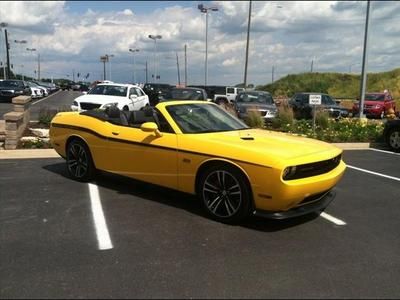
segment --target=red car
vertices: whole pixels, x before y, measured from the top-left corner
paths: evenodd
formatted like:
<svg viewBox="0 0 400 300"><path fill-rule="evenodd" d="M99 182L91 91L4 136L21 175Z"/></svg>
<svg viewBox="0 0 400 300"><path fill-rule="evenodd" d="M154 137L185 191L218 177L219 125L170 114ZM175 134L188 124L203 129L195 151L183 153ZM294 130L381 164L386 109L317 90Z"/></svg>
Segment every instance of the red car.
<svg viewBox="0 0 400 300"><path fill-rule="evenodd" d="M387 111L391 108L396 112L395 102L390 93L385 92L381 93L367 93L365 96L364 109L364 113L367 117L384 118ZM354 116L359 113L359 101L353 105L352 111Z"/></svg>

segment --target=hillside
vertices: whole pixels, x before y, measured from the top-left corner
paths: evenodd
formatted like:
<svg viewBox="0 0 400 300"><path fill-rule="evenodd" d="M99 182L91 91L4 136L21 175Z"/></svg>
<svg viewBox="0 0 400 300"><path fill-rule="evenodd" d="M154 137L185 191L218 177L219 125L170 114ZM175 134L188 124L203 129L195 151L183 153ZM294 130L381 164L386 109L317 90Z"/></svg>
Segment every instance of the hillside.
<svg viewBox="0 0 400 300"><path fill-rule="evenodd" d="M262 86L258 86L257 89L268 91L272 93L274 97L281 96L290 97L297 92L320 92L327 93L337 98L356 98L359 96L360 84L360 75L356 75L345 73L319 73L305 73L292 75L288 75L278 80L273 83ZM395 99L400 99L400 67L391 71L378 73L368 73L367 80L367 91L370 92L389 90Z"/></svg>

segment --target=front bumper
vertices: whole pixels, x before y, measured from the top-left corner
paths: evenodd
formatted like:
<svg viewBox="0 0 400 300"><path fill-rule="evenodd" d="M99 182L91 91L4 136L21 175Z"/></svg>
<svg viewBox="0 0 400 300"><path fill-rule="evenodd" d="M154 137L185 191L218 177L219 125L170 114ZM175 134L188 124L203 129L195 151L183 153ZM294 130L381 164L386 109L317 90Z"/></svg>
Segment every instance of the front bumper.
<svg viewBox="0 0 400 300"><path fill-rule="evenodd" d="M333 190L324 193L320 196L312 201L302 204L301 203L297 206L289 210L276 212L271 211L259 210L255 210L253 213L254 215L263 217L265 218L282 220L283 219L287 219L297 217L315 212L320 212L324 210L336 196L336 192Z"/></svg>

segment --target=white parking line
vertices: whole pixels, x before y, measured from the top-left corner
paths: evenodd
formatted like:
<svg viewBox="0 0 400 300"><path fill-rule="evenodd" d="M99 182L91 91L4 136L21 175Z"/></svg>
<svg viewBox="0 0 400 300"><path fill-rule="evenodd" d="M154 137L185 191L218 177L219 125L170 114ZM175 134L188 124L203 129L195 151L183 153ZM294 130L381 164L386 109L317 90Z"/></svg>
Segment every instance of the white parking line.
<svg viewBox="0 0 400 300"><path fill-rule="evenodd" d="M323 211L320 215L320 216L329 221L337 225L341 226L346 225L346 222L343 221L328 214L324 212Z"/></svg>
<svg viewBox="0 0 400 300"><path fill-rule="evenodd" d="M89 193L90 193L92 213L95 227L98 243L99 250L105 250L112 249L113 247L110 237L102 207L98 189L97 185L89 183Z"/></svg>
<svg viewBox="0 0 400 300"><path fill-rule="evenodd" d="M389 151L377 149L371 148L368 149L373 151L385 153L396 155L400 155L400 153L397 153Z"/></svg>
<svg viewBox="0 0 400 300"><path fill-rule="evenodd" d="M400 181L400 178L395 177L379 173L375 172L360 168L349 165L347 165L348 168L353 169L367 173L382 177L390 179L397 181Z"/></svg>

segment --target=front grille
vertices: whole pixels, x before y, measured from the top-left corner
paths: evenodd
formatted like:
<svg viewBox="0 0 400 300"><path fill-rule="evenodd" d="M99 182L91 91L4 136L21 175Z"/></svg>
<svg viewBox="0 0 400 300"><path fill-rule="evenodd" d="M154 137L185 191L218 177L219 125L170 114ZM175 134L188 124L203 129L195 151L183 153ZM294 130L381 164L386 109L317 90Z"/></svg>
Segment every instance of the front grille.
<svg viewBox="0 0 400 300"><path fill-rule="evenodd" d="M3 91L0 91L1 95L7 96L12 95L14 95L14 91L5 90L1 90Z"/></svg>
<svg viewBox="0 0 400 300"><path fill-rule="evenodd" d="M296 166L296 170L294 174L287 178L284 179L286 180L291 180L305 178L313 176L321 175L322 174L327 173L336 168L339 164L341 160L341 154L329 160L328 160L312 163L300 165Z"/></svg>
<svg viewBox="0 0 400 300"><path fill-rule="evenodd" d="M97 109L95 108L100 108L101 104L89 103L81 102L80 105L81 109L88 110Z"/></svg>

